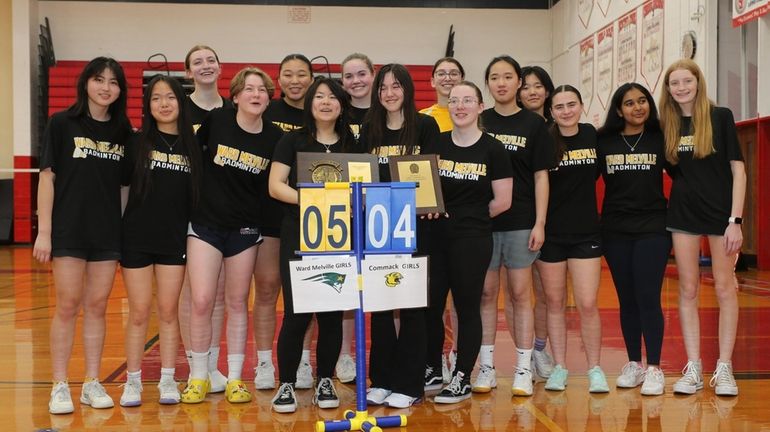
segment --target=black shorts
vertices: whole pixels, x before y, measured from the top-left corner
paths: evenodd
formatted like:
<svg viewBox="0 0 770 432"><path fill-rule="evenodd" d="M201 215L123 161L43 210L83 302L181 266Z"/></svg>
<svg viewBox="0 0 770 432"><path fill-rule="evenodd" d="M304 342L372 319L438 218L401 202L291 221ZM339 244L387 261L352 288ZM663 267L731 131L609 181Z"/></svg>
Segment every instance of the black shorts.
<svg viewBox="0 0 770 432"><path fill-rule="evenodd" d="M128 251L124 250L120 261L122 267L131 269L142 268L155 264L166 265L186 265L186 254L158 254L134 251Z"/></svg>
<svg viewBox="0 0 770 432"><path fill-rule="evenodd" d="M262 242L262 236L258 228L243 228L232 230L225 230L208 227L193 223L188 224L188 231L187 235L195 237L209 244L219 250L225 258L231 257L237 255L245 250Z"/></svg>
<svg viewBox="0 0 770 432"><path fill-rule="evenodd" d="M602 257L601 236L598 232L594 234L555 235L551 236L547 235L543 245L540 250L540 255L539 260L551 263L562 262L572 258L581 259L598 258Z"/></svg>
<svg viewBox="0 0 770 432"><path fill-rule="evenodd" d="M263 237L280 238L280 226L278 227L261 227L260 229L260 233Z"/></svg>
<svg viewBox="0 0 770 432"><path fill-rule="evenodd" d="M52 257L71 257L81 259L89 262L102 261L116 261L121 259L121 253L117 251L98 249L73 249L57 248L52 250Z"/></svg>

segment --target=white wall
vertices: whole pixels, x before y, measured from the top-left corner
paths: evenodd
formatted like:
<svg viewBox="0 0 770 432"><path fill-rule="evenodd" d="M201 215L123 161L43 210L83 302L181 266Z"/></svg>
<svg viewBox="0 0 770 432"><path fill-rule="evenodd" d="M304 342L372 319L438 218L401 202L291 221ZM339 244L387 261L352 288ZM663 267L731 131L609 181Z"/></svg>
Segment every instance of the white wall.
<svg viewBox="0 0 770 432"><path fill-rule="evenodd" d="M444 54L450 25L455 24L455 56L463 63L469 79L482 84L484 67L491 58L502 53L511 54L523 64L535 63L549 65L551 57L550 12L546 10L526 10L385 8L312 7L310 24L288 24L288 7L249 5L183 5L177 4L45 1L39 1L39 18L49 17L51 23L57 59L89 59L98 55L110 55L120 60L141 61L158 52L165 54L170 61L181 61L189 48L197 43L204 43L216 49L223 62L262 62L277 63L288 53L299 52L311 57L323 55L336 64L351 52L358 51L368 54L375 63L431 64Z"/></svg>
<svg viewBox="0 0 770 432"><path fill-rule="evenodd" d="M563 0L552 8L553 52L553 78L555 85L570 84L580 89L579 65L580 42L635 9L637 10L637 68L636 81L645 85L645 79L640 75L642 40L641 34L642 6L647 1L637 0L596 0L586 28L578 18L578 0ZM717 80L716 67L716 10L717 0L664 0L664 38L663 63L661 75L656 85L649 86L657 100L662 85L663 75L668 65L681 57L681 46L682 36L688 31L695 31L698 41L695 60L705 72L710 98L716 99ZM584 115L584 121L600 125L604 120L607 111L595 94L588 113ZM617 59L617 24L615 24L615 34L614 59ZM599 3L610 3L605 15L599 7ZM613 79L612 90L622 84ZM593 72L596 76L596 60ZM704 7L698 9L699 4ZM699 10L702 16L698 17Z"/></svg>

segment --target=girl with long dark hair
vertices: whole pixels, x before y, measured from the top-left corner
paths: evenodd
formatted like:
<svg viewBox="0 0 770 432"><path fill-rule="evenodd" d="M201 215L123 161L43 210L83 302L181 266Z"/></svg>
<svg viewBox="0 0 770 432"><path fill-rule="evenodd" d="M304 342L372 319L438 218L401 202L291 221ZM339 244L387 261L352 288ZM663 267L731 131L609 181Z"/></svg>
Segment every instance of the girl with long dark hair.
<svg viewBox="0 0 770 432"><path fill-rule="evenodd" d="M79 76L76 86L76 102L66 110L52 115L44 134L40 155L40 173L38 189L38 231L32 255L43 264L52 260L56 299L56 306L50 329L50 352L54 385L49 403L49 413L66 414L74 411L68 383L68 364L73 347L77 317L83 308L83 342L85 362L85 376L80 402L95 408L110 408L115 404L99 381L100 367L106 327L105 314L108 298L112 288L117 262L121 256L121 176L125 146L132 130L126 114L127 88L125 75L119 63L110 58L98 57L89 62Z"/></svg>

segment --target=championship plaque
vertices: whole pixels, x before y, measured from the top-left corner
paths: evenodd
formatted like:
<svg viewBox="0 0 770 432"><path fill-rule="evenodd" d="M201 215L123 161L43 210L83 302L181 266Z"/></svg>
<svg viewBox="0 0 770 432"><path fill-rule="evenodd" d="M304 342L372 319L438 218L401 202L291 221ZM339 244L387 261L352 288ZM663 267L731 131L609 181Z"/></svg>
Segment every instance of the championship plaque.
<svg viewBox="0 0 770 432"><path fill-rule="evenodd" d="M421 154L417 155L389 156L389 163L392 182L417 182L416 197L416 209L418 216L430 213L444 213L445 209L438 171L438 162L439 156L434 154Z"/></svg>
<svg viewBox="0 0 770 432"><path fill-rule="evenodd" d="M379 181L378 159L375 155L369 154L341 153L316 153L298 152L297 157L297 164L298 170L297 181L301 183L351 182L355 181L364 182L375 182Z"/></svg>

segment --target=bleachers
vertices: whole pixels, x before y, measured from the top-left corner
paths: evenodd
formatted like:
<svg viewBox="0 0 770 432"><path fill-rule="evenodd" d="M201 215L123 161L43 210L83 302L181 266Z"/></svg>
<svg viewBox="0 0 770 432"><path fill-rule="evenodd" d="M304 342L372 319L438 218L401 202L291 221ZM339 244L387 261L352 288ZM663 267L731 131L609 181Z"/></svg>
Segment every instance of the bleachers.
<svg viewBox="0 0 770 432"><path fill-rule="evenodd" d="M87 61L60 61L50 69L49 92L49 115L67 108L75 101L77 79ZM147 62L121 62L126 76L128 88L128 115L133 126L138 128L141 124L142 87L144 72L151 69ZM430 84L432 65L407 65L415 83L415 98L418 109L432 105L436 101L435 92ZM232 77L241 69L246 66L255 66L261 68L277 82L279 64L237 63L222 63L222 73L218 84L220 92L226 98L229 94L229 83ZM181 62L168 63L169 71L183 71L185 65ZM338 64L329 65L329 72L337 75L341 72ZM321 72L319 65L314 65L314 74L326 73L326 65ZM276 98L280 93L280 89L276 87ZM157 71L162 73L166 69Z"/></svg>

